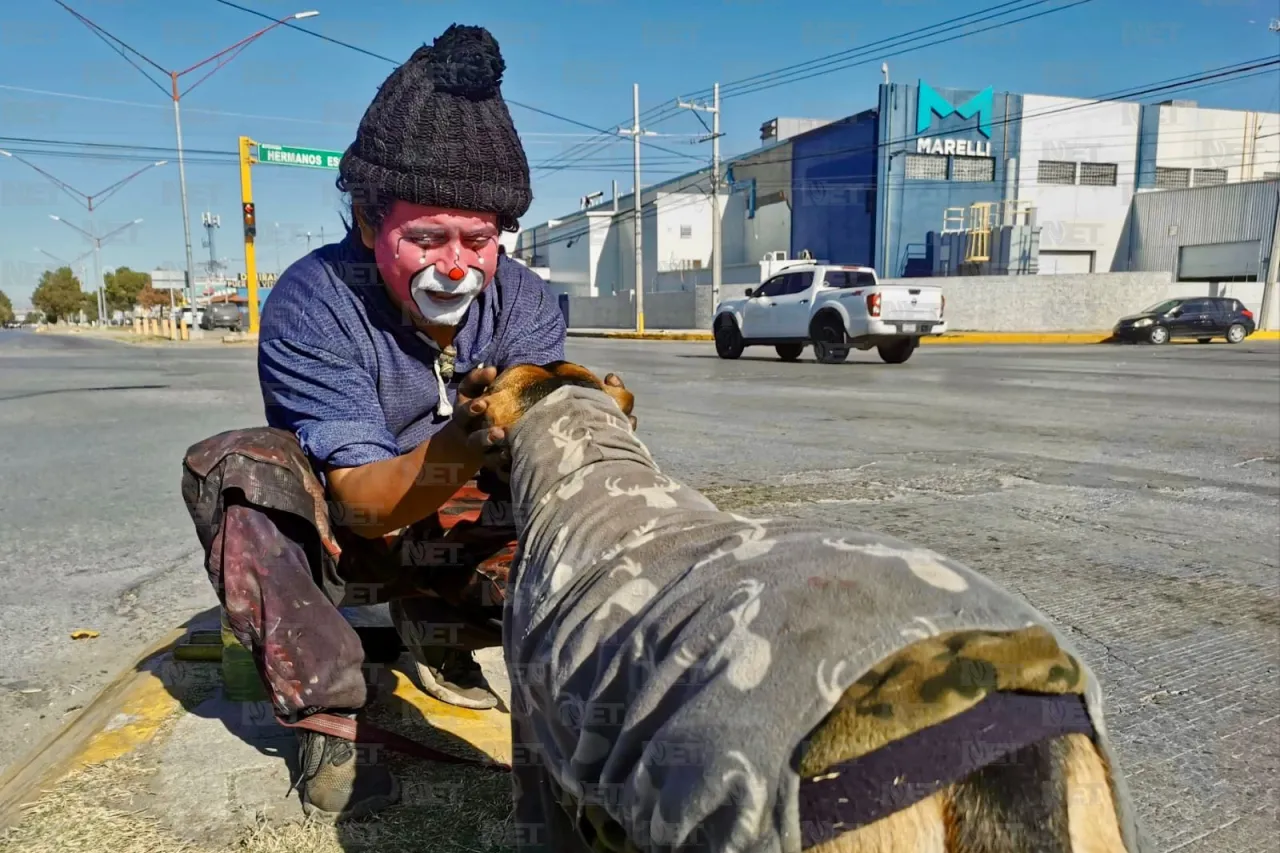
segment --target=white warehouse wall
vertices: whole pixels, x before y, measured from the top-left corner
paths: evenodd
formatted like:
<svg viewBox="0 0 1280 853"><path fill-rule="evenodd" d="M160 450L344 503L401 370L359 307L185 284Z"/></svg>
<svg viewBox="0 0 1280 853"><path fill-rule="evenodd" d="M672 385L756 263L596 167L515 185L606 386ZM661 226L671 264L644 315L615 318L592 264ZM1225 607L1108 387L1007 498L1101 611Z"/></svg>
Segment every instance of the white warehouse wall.
<svg viewBox="0 0 1280 853"><path fill-rule="evenodd" d="M590 250L591 242L588 234L584 233L588 225L587 217L579 214L560 221L547 229L546 242L538 246L538 255L546 258L551 277L547 282L555 293L566 293L572 296L590 296Z"/></svg>
<svg viewBox="0 0 1280 853"><path fill-rule="evenodd" d="M1226 169L1228 182L1261 179L1269 172L1280 173L1280 114L1274 113L1165 106L1159 107L1158 133L1156 141L1156 167Z"/></svg>
<svg viewBox="0 0 1280 853"><path fill-rule="evenodd" d="M1110 271L1137 179L1137 160L1140 106L1132 103L1098 103L1088 107L1085 100L1036 95L1023 96L1017 199L1033 203L1041 230L1040 252L1093 252L1093 271ZM1074 162L1077 174L1075 185L1039 184L1039 164L1041 160ZM1080 163L1116 164L1116 186L1080 186Z"/></svg>
<svg viewBox="0 0 1280 853"><path fill-rule="evenodd" d="M709 267L712 253L712 205L710 197L701 193L661 193L656 201L658 211L655 221L657 262L652 287L656 288L661 281L655 274L689 268L696 262L703 267ZM681 236L681 228L687 228L689 237Z"/></svg>

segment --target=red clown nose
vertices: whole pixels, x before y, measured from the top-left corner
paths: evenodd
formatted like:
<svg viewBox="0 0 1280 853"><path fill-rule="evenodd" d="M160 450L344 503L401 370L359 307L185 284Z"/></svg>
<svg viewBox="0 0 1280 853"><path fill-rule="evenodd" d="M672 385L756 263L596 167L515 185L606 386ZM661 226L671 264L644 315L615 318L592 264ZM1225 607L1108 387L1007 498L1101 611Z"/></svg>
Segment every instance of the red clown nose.
<svg viewBox="0 0 1280 853"><path fill-rule="evenodd" d="M448 278L453 281L461 281L465 276L465 271L459 267L455 267L449 271Z"/></svg>

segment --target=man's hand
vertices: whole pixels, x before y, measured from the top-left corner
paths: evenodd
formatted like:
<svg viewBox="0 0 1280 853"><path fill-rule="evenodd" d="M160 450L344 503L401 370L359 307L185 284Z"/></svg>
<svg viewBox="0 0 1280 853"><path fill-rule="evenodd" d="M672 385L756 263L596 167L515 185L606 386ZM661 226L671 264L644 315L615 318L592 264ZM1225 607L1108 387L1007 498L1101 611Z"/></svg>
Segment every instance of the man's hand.
<svg viewBox="0 0 1280 853"><path fill-rule="evenodd" d="M615 401L624 414L628 416L633 431L637 429L638 422L636 417L632 415L634 404L634 395L626 389L621 378L617 374L611 373L604 378L605 390Z"/></svg>
<svg viewBox="0 0 1280 853"><path fill-rule="evenodd" d="M498 370L491 366L471 370L460 382L456 395L453 418L450 424L464 436L467 449L478 454L484 454L500 446L505 439L505 431L497 427L483 429L483 416L489 403L482 397L497 377Z"/></svg>

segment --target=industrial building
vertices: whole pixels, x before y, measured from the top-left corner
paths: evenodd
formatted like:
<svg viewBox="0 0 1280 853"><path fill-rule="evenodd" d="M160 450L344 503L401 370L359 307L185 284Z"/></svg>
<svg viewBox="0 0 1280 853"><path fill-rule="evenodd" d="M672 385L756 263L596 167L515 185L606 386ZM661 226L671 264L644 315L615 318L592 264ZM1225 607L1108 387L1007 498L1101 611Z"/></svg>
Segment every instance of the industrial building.
<svg viewBox="0 0 1280 853"><path fill-rule="evenodd" d="M797 257L803 252L832 262L873 265L883 278L941 275L1086 273L1144 269L1155 237L1141 228L1157 208L1134 202L1149 193L1177 191L1167 202L1206 205L1226 196L1196 190L1280 178L1280 114L1203 108L1188 100L1146 104L942 88L921 82L880 84L877 106L840 120L777 118L762 126L761 148L726 161L720 197L724 283L756 283L762 258ZM613 197L520 233L513 255L539 270L556 291L577 296L600 296L634 290L633 201L614 192ZM642 195L644 292L688 289L710 281L712 208L709 169L644 188ZM1245 243L1255 236L1218 230L1205 243Z"/></svg>

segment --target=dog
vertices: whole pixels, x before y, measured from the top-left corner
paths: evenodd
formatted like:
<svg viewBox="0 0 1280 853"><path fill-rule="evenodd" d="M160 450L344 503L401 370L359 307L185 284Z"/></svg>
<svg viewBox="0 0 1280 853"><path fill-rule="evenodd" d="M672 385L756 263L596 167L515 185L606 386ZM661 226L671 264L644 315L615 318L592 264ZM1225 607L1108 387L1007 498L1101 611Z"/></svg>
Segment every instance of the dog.
<svg viewBox="0 0 1280 853"><path fill-rule="evenodd" d="M578 364L513 366L497 377L476 407L479 428L489 436L487 463L510 488L519 540L503 622L504 650L511 680L517 844L520 851L812 851L816 853L1137 853L1142 843L1105 728L1099 683L1044 616L968 567L884 535L793 521L752 519L721 511L698 492L663 474L628 422L632 399Z"/></svg>

